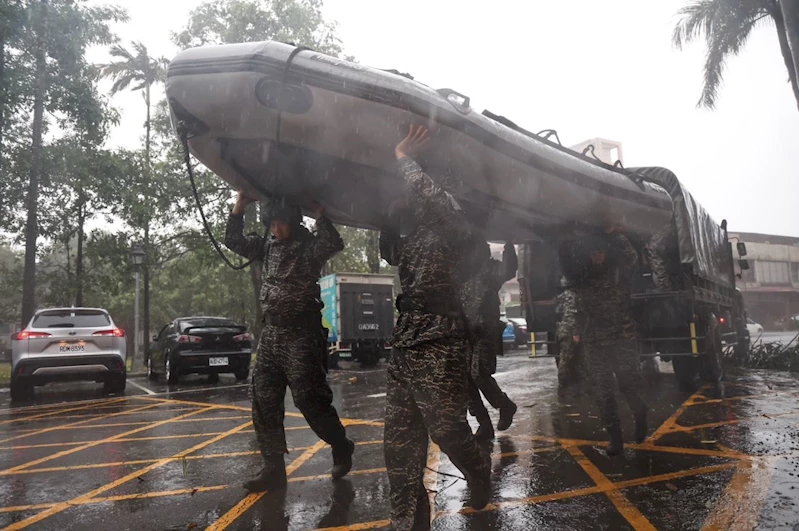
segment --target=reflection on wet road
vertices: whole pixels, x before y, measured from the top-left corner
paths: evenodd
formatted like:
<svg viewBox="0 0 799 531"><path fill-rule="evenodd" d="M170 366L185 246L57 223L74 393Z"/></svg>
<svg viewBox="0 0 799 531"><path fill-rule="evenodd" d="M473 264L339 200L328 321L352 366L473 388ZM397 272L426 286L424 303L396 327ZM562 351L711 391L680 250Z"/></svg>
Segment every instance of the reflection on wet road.
<svg viewBox="0 0 799 531"><path fill-rule="evenodd" d="M124 397L102 397L93 386L57 386L38 389L35 404L10 409L7 394L0 394L0 442L0 529L162 529L359 530L388 528L388 486L382 453L382 428L385 375L379 370L344 370L330 373L336 403L352 438L358 442L354 472L336 484L328 478L332 462L331 450L316 438L288 398L286 424L290 453L286 458L289 486L284 492L248 496L238 485L261 468L250 420L247 387L225 380L217 386L195 378L175 388L137 378ZM494 441L494 499L484 511L465 509L466 485L446 456L431 448L425 481L435 505L433 530L607 529L664 530L796 529L799 476L799 392L794 377L780 373L752 372L730 376L722 391L705 386L693 394L679 391L670 373L651 375L646 398L653 407L650 438L641 445L628 444L623 457L609 458L602 452L605 444L593 399L580 395L558 396L553 360L531 360L521 354L500 359L497 379L520 406L515 424ZM633 436L629 412L622 410L627 441Z"/></svg>

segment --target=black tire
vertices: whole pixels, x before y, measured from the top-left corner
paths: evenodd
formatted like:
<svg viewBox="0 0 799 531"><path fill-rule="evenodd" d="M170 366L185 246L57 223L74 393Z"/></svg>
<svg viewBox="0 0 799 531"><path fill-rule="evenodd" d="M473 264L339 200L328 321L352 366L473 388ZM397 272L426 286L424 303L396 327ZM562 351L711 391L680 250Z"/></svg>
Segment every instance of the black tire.
<svg viewBox="0 0 799 531"><path fill-rule="evenodd" d="M702 358L702 370L701 372L703 380L707 382L717 384L721 382L724 376L723 359L723 351L722 347L721 334L718 326L712 324L708 326L706 334L707 338L705 352ZM711 323L715 323L715 317L712 317Z"/></svg>
<svg viewBox="0 0 799 531"><path fill-rule="evenodd" d="M692 391L696 389L696 379L698 374L699 366L698 359L692 356L674 356L672 359L673 369L681 390L688 391Z"/></svg>
<svg viewBox="0 0 799 531"><path fill-rule="evenodd" d="M250 371L249 368L245 368L239 370L234 373L236 378L237 382L241 382L247 380Z"/></svg>
<svg viewBox="0 0 799 531"><path fill-rule="evenodd" d="M147 376L150 381L156 381L158 378L158 374L155 369L153 361L152 356L149 356L147 362Z"/></svg>
<svg viewBox="0 0 799 531"><path fill-rule="evenodd" d="M328 357L328 369L339 369L340 367L339 365L340 357L339 353L336 349L336 351L329 352Z"/></svg>
<svg viewBox="0 0 799 531"><path fill-rule="evenodd" d="M219 373L215 372L210 372L208 375L208 383L211 384L218 384L219 382Z"/></svg>
<svg viewBox="0 0 799 531"><path fill-rule="evenodd" d="M126 387L126 373L123 372L122 374L116 374L108 378L104 383L104 391L109 394L124 394Z"/></svg>
<svg viewBox="0 0 799 531"><path fill-rule="evenodd" d="M22 382L16 381L12 378L10 385L10 397L12 401L16 401L29 399L33 397L33 386L29 384Z"/></svg>
<svg viewBox="0 0 799 531"><path fill-rule="evenodd" d="M359 361L363 367L371 367L375 366L379 363L380 357L379 351L367 351L359 355Z"/></svg>
<svg viewBox="0 0 799 531"><path fill-rule="evenodd" d="M173 385L179 383L179 366L173 363L172 356L166 354L165 359L164 373L168 384Z"/></svg>

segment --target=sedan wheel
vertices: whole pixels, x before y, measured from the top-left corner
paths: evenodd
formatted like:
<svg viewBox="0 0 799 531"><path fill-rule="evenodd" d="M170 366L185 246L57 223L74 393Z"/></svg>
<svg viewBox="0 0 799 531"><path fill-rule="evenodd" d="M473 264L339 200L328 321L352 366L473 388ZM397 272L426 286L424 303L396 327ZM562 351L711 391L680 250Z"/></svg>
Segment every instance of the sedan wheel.
<svg viewBox="0 0 799 531"><path fill-rule="evenodd" d="M154 370L152 356L150 356L149 358L148 356L147 367L147 373L148 379L152 381L157 380L158 376L157 372Z"/></svg>
<svg viewBox="0 0 799 531"><path fill-rule="evenodd" d="M165 374L168 384L174 384L178 383L178 367L174 366L171 360L171 356L166 355L165 360Z"/></svg>

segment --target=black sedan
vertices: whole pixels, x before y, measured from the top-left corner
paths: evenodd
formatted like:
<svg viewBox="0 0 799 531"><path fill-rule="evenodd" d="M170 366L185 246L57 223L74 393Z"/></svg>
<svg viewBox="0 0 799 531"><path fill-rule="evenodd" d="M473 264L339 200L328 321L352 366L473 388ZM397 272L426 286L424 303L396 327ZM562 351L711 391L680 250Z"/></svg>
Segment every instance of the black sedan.
<svg viewBox="0 0 799 531"><path fill-rule="evenodd" d="M157 379L159 374L163 374L169 384L177 383L181 375L190 374L207 374L211 383L217 382L219 373L233 373L238 381L247 380L250 368L253 336L246 332L246 327L238 325L231 319L217 317L187 317L177 319L163 327L158 335L154 336L147 362L148 376L151 380Z"/></svg>

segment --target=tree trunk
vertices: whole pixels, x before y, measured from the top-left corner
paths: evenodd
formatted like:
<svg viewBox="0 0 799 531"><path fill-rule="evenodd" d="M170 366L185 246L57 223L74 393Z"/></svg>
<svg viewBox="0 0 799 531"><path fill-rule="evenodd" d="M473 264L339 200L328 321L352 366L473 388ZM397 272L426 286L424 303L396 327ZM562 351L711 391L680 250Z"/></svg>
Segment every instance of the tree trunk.
<svg viewBox="0 0 799 531"><path fill-rule="evenodd" d="M781 51L795 98L799 109L799 83L797 80L797 72L799 72L797 63L799 51L799 35L796 34L799 30L795 25L796 22L791 15L799 17L796 12L792 13L790 4L796 4L797 0L785 0L780 3L782 7L774 5L770 10L770 14L774 20ZM797 42L792 42L790 32L793 32ZM799 10L795 5L792 9ZM788 15L784 15L787 11Z"/></svg>
<svg viewBox="0 0 799 531"><path fill-rule="evenodd" d="M38 230L38 218L37 213L40 171L41 169L44 110L44 100L46 95L47 83L45 41L46 19L48 10L47 0L41 0L38 20L36 22L36 31L37 41L35 53L36 59L31 151L32 155L29 184L27 196L27 217L25 231L25 255L23 284L22 323L25 327L32 317L36 307L35 291L36 287L36 257Z"/></svg>
<svg viewBox="0 0 799 531"><path fill-rule="evenodd" d="M77 238L77 249L75 269L76 289L75 304L78 308L84 306L83 296L84 274L83 260L84 240L84 228L86 213L86 208L85 199L81 199L79 206L78 233Z"/></svg>
<svg viewBox="0 0 799 531"><path fill-rule="evenodd" d="M369 230L367 240L366 256L368 268L370 273L376 274L380 273L380 264L379 239L378 231Z"/></svg>
<svg viewBox="0 0 799 531"><path fill-rule="evenodd" d="M2 150L2 145L4 129L4 113L7 99L7 95L5 75L5 37L4 28L0 27L0 153ZM3 159L0 157L0 175L2 175L3 165Z"/></svg>
<svg viewBox="0 0 799 531"><path fill-rule="evenodd" d="M785 36L789 46L790 55L792 59L794 76L793 81L794 91L797 101L797 105L799 105L799 81L796 80L799 75L799 0L780 0L781 11L783 18L783 23L785 31ZM783 54L785 57L785 52L781 42L781 48L783 48Z"/></svg>
<svg viewBox="0 0 799 531"><path fill-rule="evenodd" d="M145 217L144 238L144 243L145 259L143 267L143 279L144 283L143 296L143 318L142 322L143 330L143 350L145 358L149 355L150 333L150 253L150 217L148 212ZM144 187L145 193L149 191L151 172L151 156L150 152L151 144L150 138L151 132L150 86L148 84L145 88L146 120L145 155L145 166Z"/></svg>

